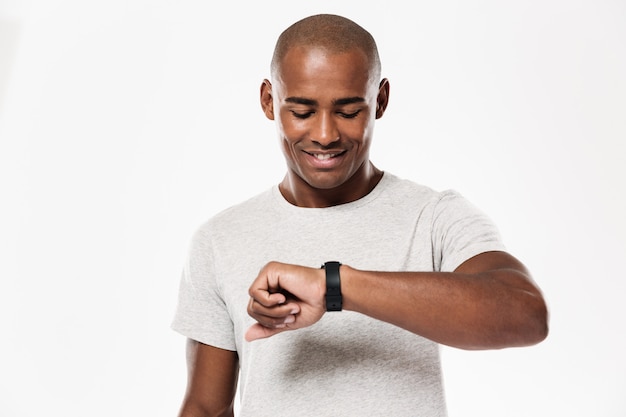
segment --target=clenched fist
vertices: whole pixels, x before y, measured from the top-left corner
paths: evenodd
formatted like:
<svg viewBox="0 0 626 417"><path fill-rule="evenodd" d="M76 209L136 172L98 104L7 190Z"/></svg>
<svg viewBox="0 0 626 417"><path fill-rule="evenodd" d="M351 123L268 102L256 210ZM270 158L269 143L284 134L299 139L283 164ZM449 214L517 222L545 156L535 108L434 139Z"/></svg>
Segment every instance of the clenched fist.
<svg viewBox="0 0 626 417"><path fill-rule="evenodd" d="M324 297L326 292L325 273L323 269L313 268L276 262L270 262L262 268L258 276L249 288L250 301L248 305L248 314L258 322L247 330L245 337L247 341L268 337L286 330L293 330L306 327L318 322L326 310Z"/></svg>

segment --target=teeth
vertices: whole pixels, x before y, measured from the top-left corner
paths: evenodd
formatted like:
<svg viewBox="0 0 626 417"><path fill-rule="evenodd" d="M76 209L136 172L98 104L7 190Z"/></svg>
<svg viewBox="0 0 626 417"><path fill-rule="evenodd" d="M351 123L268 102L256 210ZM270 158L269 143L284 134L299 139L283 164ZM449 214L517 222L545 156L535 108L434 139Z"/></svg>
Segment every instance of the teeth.
<svg viewBox="0 0 626 417"><path fill-rule="evenodd" d="M315 157L319 160L326 160L331 158L336 155L330 154L314 154Z"/></svg>

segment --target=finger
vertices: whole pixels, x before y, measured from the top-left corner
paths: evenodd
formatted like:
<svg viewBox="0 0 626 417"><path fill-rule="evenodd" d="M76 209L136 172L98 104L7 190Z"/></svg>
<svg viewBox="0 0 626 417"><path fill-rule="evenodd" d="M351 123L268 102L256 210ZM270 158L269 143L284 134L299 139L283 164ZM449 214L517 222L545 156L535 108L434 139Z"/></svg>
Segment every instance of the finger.
<svg viewBox="0 0 626 417"><path fill-rule="evenodd" d="M293 323L297 320L295 315L288 315L286 316L277 318L264 316L250 316L253 318L261 325L268 328L280 328Z"/></svg>
<svg viewBox="0 0 626 417"><path fill-rule="evenodd" d="M294 315L300 313L300 306L295 302L290 302L282 304L276 304L269 306L264 305L254 298L250 298L248 305L248 313L251 315L258 315L276 318L284 317L288 315Z"/></svg>
<svg viewBox="0 0 626 417"><path fill-rule="evenodd" d="M279 325L293 323L295 320L295 315L300 311L298 306L295 304L277 306L269 308L265 307L251 299L248 306L248 314L262 325L268 327L274 327Z"/></svg>
<svg viewBox="0 0 626 417"><path fill-rule="evenodd" d="M266 327L258 323L257 323L248 328L245 334L245 340L249 342L260 339L267 338L284 331L289 329L285 326L276 328L272 328Z"/></svg>
<svg viewBox="0 0 626 417"><path fill-rule="evenodd" d="M270 292L264 289L258 288L257 289L251 288L249 292L250 297L260 304L266 307L271 307L282 304L286 303L286 296L279 292Z"/></svg>

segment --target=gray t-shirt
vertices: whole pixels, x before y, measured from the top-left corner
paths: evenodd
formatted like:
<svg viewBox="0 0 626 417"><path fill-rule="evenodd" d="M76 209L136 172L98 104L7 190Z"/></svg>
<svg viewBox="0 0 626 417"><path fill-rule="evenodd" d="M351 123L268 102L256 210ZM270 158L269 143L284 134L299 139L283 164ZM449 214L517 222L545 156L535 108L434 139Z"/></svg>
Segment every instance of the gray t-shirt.
<svg viewBox="0 0 626 417"><path fill-rule="evenodd" d="M309 328L281 333L267 339L250 342L244 341L244 332L254 321L247 315L248 287L268 261L274 261L319 267L326 261L336 260L358 269L386 271L453 271L466 260L482 252L504 249L498 231L489 218L454 191L439 192L386 173L373 191L358 201L328 208L302 208L291 205L282 196L277 186L247 201L223 211L201 226L194 236L181 281L178 306L172 328L183 335L208 345L238 352L241 367L240 382L240 417L271 417L293 415L338 416L446 416L438 344L395 326L349 311L326 313L319 322Z"/></svg>

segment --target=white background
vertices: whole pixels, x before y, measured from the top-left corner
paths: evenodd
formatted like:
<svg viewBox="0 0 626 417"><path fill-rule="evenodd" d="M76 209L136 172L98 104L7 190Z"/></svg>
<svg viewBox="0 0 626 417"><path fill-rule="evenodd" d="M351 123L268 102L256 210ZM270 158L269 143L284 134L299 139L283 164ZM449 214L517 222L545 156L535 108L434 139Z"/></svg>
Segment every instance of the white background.
<svg viewBox="0 0 626 417"><path fill-rule="evenodd" d="M385 75L391 81L391 101L385 117L378 122L372 159L380 168L439 189L456 188L490 215L500 227L509 250L527 263L544 292L551 309L551 334L544 343L530 348L477 352L442 349L450 416L626 416L626 287L624 283L626 186L626 4L622 1L401 1L231 2L144 0L85 1L1 0L0 7L0 416L172 416L177 412L185 385L184 338L170 330L179 277L192 231L209 216L280 181L285 168L272 125L261 113L257 98L277 35L289 24L311 13L328 12L344 14L366 27L378 41Z"/></svg>

